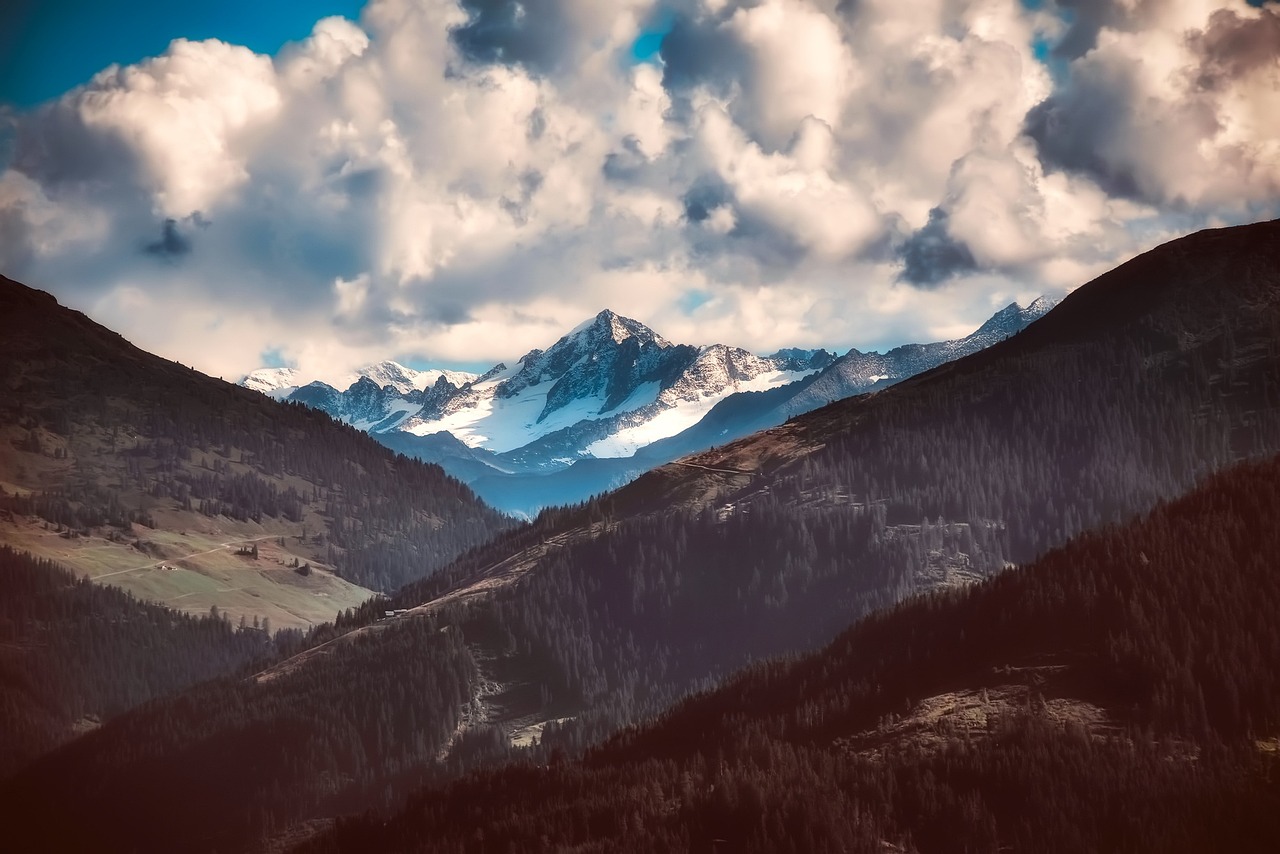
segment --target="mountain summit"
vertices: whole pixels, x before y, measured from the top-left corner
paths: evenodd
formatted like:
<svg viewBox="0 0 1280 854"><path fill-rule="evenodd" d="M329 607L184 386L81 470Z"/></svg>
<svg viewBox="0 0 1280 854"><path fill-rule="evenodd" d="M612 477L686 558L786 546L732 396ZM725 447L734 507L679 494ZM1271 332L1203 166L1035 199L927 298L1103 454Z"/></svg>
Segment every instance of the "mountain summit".
<svg viewBox="0 0 1280 854"><path fill-rule="evenodd" d="M577 404L597 415L616 409L640 384L649 381L651 375L676 348L642 323L605 310L561 338L546 351L533 350L520 359L518 370L509 378L501 381L495 390L495 396L510 400L528 389L554 383L546 390L546 401L536 420L540 425L552 413L571 404Z"/></svg>
<svg viewBox="0 0 1280 854"><path fill-rule="evenodd" d="M445 430L473 449L498 455L500 459L488 461L498 472L547 472L562 469L579 459L627 456L640 446L692 424L719 399L745 388L765 389L795 381L829 364L836 356L825 351L806 352L804 358L761 357L721 345L702 347L673 344L640 322L606 309L560 338L546 350L532 350L519 359L514 368L494 371L396 425L398 429L423 438ZM706 370L706 365L732 350L738 364L734 370ZM642 432L623 442L613 441L621 432Z"/></svg>
<svg viewBox="0 0 1280 854"><path fill-rule="evenodd" d="M642 344L653 342L665 348L672 345L643 323L617 314L609 309L604 309L593 318L583 322L560 340L564 341L586 335L588 339L597 340L606 337L619 344L629 338L637 338Z"/></svg>
<svg viewBox="0 0 1280 854"><path fill-rule="evenodd" d="M954 342L956 349L965 349L971 351L993 344L1016 333L1044 315L1057 305L1059 301L1042 295L1024 307L1015 302L1011 303L996 313L972 334Z"/></svg>

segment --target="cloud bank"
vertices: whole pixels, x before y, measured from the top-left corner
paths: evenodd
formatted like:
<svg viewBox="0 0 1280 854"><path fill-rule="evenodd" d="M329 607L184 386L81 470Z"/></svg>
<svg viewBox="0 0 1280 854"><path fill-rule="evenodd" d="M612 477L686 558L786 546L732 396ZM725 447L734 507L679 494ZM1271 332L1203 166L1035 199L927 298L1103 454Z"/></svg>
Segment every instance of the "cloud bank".
<svg viewBox="0 0 1280 854"><path fill-rule="evenodd" d="M1162 240L1200 226L1275 217L1280 207L1280 16L1276 6L1205 0L1063 0L1025 5L1015 0L618 0L372 0L357 24L336 17L319 21L310 37L269 58L221 41L175 41L164 55L127 67L113 67L34 112L6 115L9 161L0 178L0 272L48 289L157 352L228 378L253 367L267 350L323 377L384 356L438 363L478 363L517 356L605 307L645 320L674 341L731 343L764 352L782 346L874 346L964 334L1009 299L1060 292ZM656 62L635 63L631 45L660 21L666 30Z"/></svg>

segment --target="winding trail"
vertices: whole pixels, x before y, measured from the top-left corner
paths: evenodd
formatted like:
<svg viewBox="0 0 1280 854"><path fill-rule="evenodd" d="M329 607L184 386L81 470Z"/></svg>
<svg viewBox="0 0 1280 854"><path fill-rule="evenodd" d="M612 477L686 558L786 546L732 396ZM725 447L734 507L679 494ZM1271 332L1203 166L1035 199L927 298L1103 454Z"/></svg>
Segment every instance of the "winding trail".
<svg viewBox="0 0 1280 854"><path fill-rule="evenodd" d="M736 475L743 475L753 477L757 474L757 472L739 469L718 468L676 460L672 464L698 469L709 472Z"/></svg>

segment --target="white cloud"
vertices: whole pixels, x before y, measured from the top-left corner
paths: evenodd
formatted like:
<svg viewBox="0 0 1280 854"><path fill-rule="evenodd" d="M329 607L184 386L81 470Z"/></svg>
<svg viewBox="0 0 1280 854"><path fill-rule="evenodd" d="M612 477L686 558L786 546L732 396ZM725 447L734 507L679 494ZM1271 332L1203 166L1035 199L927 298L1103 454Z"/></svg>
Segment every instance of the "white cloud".
<svg viewBox="0 0 1280 854"><path fill-rule="evenodd" d="M836 22L824 12L803 0L766 0L758 6L737 9L727 23L727 29L739 38L748 49L754 72L741 95L750 101L760 120L759 130L773 148L782 147L806 117L812 117L829 125L840 125L845 101L854 84L857 71L847 44L843 41Z"/></svg>
<svg viewBox="0 0 1280 854"><path fill-rule="evenodd" d="M210 207L249 178L245 152L240 146L240 134L269 119L281 106L271 61L244 48L216 41L192 42L180 39L173 42L166 54L138 65L104 70L85 88L70 98L88 133L113 135L138 157L142 187L152 192L157 212L165 216L181 216Z"/></svg>
<svg viewBox="0 0 1280 854"><path fill-rule="evenodd" d="M225 376L254 367L262 350L273 349L323 377L387 356L474 363L517 357L606 306L650 322L672 340L751 347L885 345L966 331L1013 297L1067 289L1162 238L1202 223L1274 215L1280 190L1280 28L1275 14L1237 1L1089 4L1070 22L1012 0L702 0L680 0L660 65L629 62L630 42L661 13L656 0L546 0L505 18L502 3L464 8L451 0L371 0L358 24L331 17L274 59L216 41L176 41L161 57L104 72L45 108L15 118L14 161L0 176L0 263L6 273L42 285L162 354ZM1060 61L1057 81L1033 53L1034 39L1080 38L1088 41Z"/></svg>
<svg viewBox="0 0 1280 854"><path fill-rule="evenodd" d="M1160 206L1195 209L1203 214L1228 210L1240 216L1260 207L1274 211L1280 188L1280 35L1280 15L1272 5L1254 9L1242 3L1198 2L1145 4L1120 8L1124 13L1115 27L1101 28L1093 48L1071 62L1069 83L1039 109L1033 131L1049 161L1089 173L1117 191Z"/></svg>

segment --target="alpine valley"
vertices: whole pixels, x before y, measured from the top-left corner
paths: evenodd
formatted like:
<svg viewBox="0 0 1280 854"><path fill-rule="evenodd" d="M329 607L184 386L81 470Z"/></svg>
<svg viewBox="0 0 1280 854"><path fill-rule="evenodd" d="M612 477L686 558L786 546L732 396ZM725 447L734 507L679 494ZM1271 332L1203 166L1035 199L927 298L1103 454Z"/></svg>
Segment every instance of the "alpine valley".
<svg viewBox="0 0 1280 854"><path fill-rule="evenodd" d="M1197 232L1154 249L1076 288L1057 306L1009 307L968 340L871 354L778 353L765 359L717 347L683 348L606 311L544 351L474 380L381 366L339 393L281 371L252 380L287 403L145 354L42 293L2 281L5 428L0 565L1 758L0 805L8 845L21 852L706 851L1273 851L1278 837L1280 702L1275 513L1280 512L1280 221ZM695 448L603 495L514 524L436 466L393 453L361 431L379 425L378 439L418 442L444 430L482 466L519 457L554 477L602 455L687 440ZM255 593L335 579L383 592L306 631L236 627L220 614L179 614L185 591L148 604L55 568L56 561L107 583L220 576ZM345 425L294 396L308 389L340 409ZM225 565L205 567L196 548L173 552L192 533ZM627 433L678 415L684 426L665 435Z"/></svg>
<svg viewBox="0 0 1280 854"><path fill-rule="evenodd" d="M1277 854L1280 850L1280 0L372 0L129 4L0 2L0 854Z"/></svg>
<svg viewBox="0 0 1280 854"><path fill-rule="evenodd" d="M882 388L1010 337L1049 311L1056 302L1043 296L1024 308L1011 303L967 337L945 342L903 345L883 354L852 350L840 358L825 350L786 349L764 357L722 344L704 346L674 345L641 323L605 310L568 333L545 350L532 350L508 366L502 362L480 375L438 370L418 371L388 360L357 371L344 391L320 381L305 382L292 368L260 368L243 377L239 384L273 397L317 408L370 434L394 450L440 465L497 509L530 518L544 507L575 503L624 484L656 466L778 424L833 401Z"/></svg>

